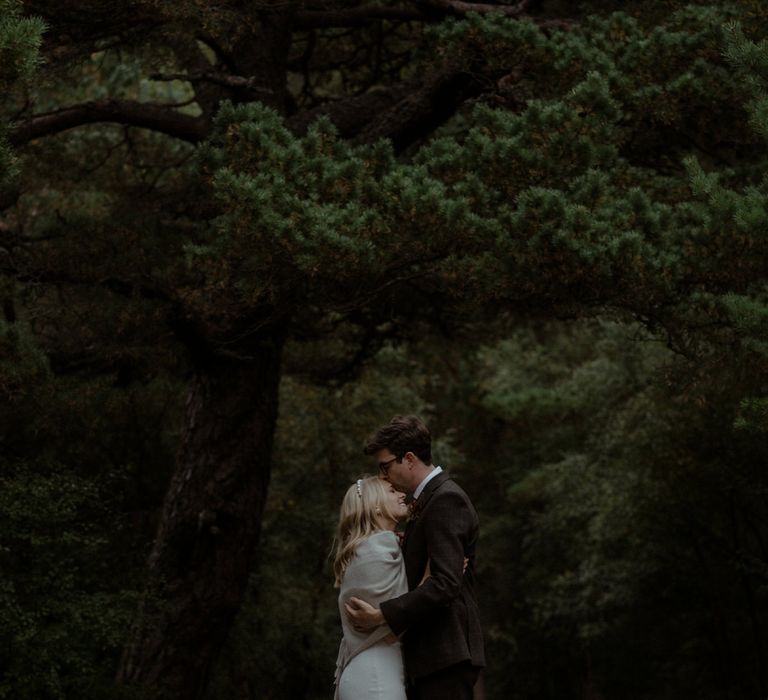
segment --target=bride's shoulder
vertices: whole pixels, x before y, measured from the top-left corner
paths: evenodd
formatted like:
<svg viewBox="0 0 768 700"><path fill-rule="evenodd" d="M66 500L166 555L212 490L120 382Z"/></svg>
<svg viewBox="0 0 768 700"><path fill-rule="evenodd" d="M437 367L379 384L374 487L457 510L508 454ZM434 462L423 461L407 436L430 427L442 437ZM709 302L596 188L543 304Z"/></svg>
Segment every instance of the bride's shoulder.
<svg viewBox="0 0 768 700"><path fill-rule="evenodd" d="M379 530L374 532L370 535L368 539L372 539L376 542L385 543L397 543L397 536L393 531L389 530Z"/></svg>
<svg viewBox="0 0 768 700"><path fill-rule="evenodd" d="M372 532L358 547L358 554L363 554L369 552L374 553L384 551L399 551L399 545L397 537L394 532L388 530Z"/></svg>

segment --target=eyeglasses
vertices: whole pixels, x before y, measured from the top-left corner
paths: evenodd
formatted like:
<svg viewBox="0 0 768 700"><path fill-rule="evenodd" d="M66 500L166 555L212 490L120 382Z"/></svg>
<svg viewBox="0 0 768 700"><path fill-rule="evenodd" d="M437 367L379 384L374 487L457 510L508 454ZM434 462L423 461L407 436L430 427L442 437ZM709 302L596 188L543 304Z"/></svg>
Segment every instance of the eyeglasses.
<svg viewBox="0 0 768 700"><path fill-rule="evenodd" d="M385 462L380 462L378 466L382 474L386 476L389 469L393 463L397 461L401 461L402 458L395 457Z"/></svg>

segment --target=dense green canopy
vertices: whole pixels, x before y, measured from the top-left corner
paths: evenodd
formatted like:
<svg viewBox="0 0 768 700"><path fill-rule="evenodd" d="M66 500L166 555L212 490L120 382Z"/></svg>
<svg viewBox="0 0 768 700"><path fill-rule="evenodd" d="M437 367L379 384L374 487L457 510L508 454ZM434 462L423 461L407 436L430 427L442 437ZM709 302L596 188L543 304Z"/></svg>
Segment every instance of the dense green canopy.
<svg viewBox="0 0 768 700"><path fill-rule="evenodd" d="M434 429L437 456L473 497L483 523L478 575L489 662L482 683L490 698L753 699L768 695L768 293L768 178L768 13L760 3L536 2L491 5L435 0L408 3L84 2L0 1L0 301L0 630L0 698L328 698L340 628L327 558L340 495L369 466L359 452L364 436L395 413L419 413Z"/></svg>

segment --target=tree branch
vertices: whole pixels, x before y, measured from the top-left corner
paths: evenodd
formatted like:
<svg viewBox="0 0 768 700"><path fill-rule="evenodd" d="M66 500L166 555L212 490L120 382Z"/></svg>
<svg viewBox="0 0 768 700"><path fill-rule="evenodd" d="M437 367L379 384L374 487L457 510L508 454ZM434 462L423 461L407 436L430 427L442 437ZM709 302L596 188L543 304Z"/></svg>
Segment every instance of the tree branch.
<svg viewBox="0 0 768 700"><path fill-rule="evenodd" d="M303 133L312 122L322 115L328 116L336 127L341 137L348 138L355 136L378 114L389 109L407 96L414 88L413 84L404 82L384 90L380 90L329 102L310 110L301 111L288 119L288 126L297 133Z"/></svg>
<svg viewBox="0 0 768 700"><path fill-rule="evenodd" d="M244 89L258 93L273 94L271 89L260 86L256 84L256 76L247 77L206 72L193 74L177 73L167 74L163 73L150 75L150 80L163 81L170 81L177 80L186 81L191 83L200 82L208 82L225 87L239 89Z"/></svg>
<svg viewBox="0 0 768 700"><path fill-rule="evenodd" d="M470 12L482 14L497 13L502 14L508 17L518 17L524 14L531 3L531 0L521 0L515 5L501 5L467 2L460 0L420 0L420 3L448 14L463 16Z"/></svg>
<svg viewBox="0 0 768 700"><path fill-rule="evenodd" d="M309 125L322 115L328 116L334 124L342 138L351 139L358 143L371 143L381 139L391 139L396 151L401 151L450 118L462 103L481 92L481 85L468 71L461 67L450 66L436 72L421 84L408 81L397 84L388 89L363 94L327 103L314 109L298 113L288 120L289 127L297 133L304 133Z"/></svg>
<svg viewBox="0 0 768 700"><path fill-rule="evenodd" d="M421 0L422 8L411 6L392 7L376 5L369 5L342 10L313 9L297 12L294 17L295 28L302 30L321 28L363 26L379 20L400 21L440 21L447 15L464 16L471 11L481 14L498 13L510 17L521 17L530 6L530 0L522 0L515 5L496 5L492 4L464 2L460 0Z"/></svg>
<svg viewBox="0 0 768 700"><path fill-rule="evenodd" d="M463 67L449 66L435 72L423 85L413 89L389 109L378 112L353 139L359 143L371 143L383 138L392 140L395 150L400 152L432 131L450 118L465 101L480 94L482 90L481 84Z"/></svg>
<svg viewBox="0 0 768 700"><path fill-rule="evenodd" d="M113 277L81 277L65 271L39 270L23 272L11 264L3 264L0 268L0 272L9 276L22 283L75 286L90 286L102 288L122 297L129 298L140 297L149 300L164 302L173 305L178 305L178 301L169 292L158 287L136 281L124 280Z"/></svg>
<svg viewBox="0 0 768 700"><path fill-rule="evenodd" d="M198 31L195 35L195 38L203 43L211 49L220 63L226 66L229 70L234 71L234 67L235 63L232 56L221 44L217 38L206 32L202 31Z"/></svg>
<svg viewBox="0 0 768 700"><path fill-rule="evenodd" d="M373 22L382 20L395 21L429 21L433 16L415 7L390 7L370 5L342 10L307 10L297 12L294 16L294 27L299 30L305 30L321 28L348 27L364 26Z"/></svg>
<svg viewBox="0 0 768 700"><path fill-rule="evenodd" d="M10 135L9 140L12 145L20 145L40 137L50 135L86 124L101 122L110 122L145 128L193 143L197 143L207 137L208 123L202 118L183 114L168 106L117 99L108 99L88 102L33 116L28 120L17 125Z"/></svg>

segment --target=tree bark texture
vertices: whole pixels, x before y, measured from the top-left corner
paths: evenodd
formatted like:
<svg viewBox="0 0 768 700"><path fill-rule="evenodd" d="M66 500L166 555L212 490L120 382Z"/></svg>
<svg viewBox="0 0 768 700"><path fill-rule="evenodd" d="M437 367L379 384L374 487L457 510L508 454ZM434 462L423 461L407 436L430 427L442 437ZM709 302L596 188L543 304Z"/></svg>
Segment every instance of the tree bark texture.
<svg viewBox="0 0 768 700"><path fill-rule="evenodd" d="M252 552L258 540L270 474L271 452L277 414L281 342L261 344L251 362L211 360L197 370L190 389L178 462L166 496L154 546L149 559L147 593L142 602L118 671L118 682L140 687L144 698L169 698L189 700L203 696L213 662L229 631L246 589Z"/></svg>

